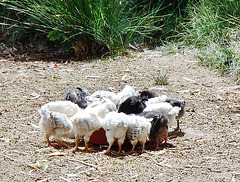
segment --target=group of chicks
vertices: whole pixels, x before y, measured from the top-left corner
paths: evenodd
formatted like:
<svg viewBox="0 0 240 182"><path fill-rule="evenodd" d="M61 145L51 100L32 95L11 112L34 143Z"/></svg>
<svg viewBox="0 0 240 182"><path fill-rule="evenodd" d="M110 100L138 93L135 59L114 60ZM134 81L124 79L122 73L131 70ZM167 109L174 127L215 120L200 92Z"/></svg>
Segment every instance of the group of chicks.
<svg viewBox="0 0 240 182"><path fill-rule="evenodd" d="M75 148L77 151L80 138L83 138L85 145L84 150L88 150L88 143L92 134L101 128L105 129L107 141L109 145L107 150L103 153L109 153L114 142L117 141L119 148L118 152L121 153L125 139L128 139L132 145L131 153L135 152L135 147L139 142L142 146L141 152L145 152L145 145L146 141L150 140L153 147L158 148L160 144L167 142L169 127L172 127L173 123L177 122L177 126L176 130L180 129L179 124L179 120L184 114L185 101L170 99L165 95L160 96L153 92L148 90L139 91L138 89L132 86L126 85L121 92L116 93L109 91L97 91L92 94L89 93L87 89L79 87L75 89L66 89L63 101L50 102L45 104L39 109L40 119L39 125L41 130L44 132L47 140L48 146L52 146L57 145L50 142L50 136L54 137L58 144L70 148L63 140L63 138L75 138L76 143Z"/></svg>

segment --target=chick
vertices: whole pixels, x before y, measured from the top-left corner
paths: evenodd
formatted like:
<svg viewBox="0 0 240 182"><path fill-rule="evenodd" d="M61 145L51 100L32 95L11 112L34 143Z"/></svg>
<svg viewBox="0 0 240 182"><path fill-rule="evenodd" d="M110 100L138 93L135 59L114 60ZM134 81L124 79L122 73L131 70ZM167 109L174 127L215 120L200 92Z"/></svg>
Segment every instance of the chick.
<svg viewBox="0 0 240 182"><path fill-rule="evenodd" d="M148 111L150 112L143 112L139 115L146 117L144 118L152 118L151 125L150 134L150 138L152 145L154 144L156 148L154 149L159 149L159 144L162 144L164 140L164 143L166 143L168 139L168 122L169 122L168 118L164 113L160 112L152 111Z"/></svg>
<svg viewBox="0 0 240 182"><path fill-rule="evenodd" d="M70 146L69 146L63 142L62 138L74 138L74 133L72 129L73 127L71 122L66 115L58 112L53 111L49 111L47 107L43 105L39 111L39 113L41 118L40 119L39 125L41 130L44 132L46 137L48 146L53 146L55 145L51 143L49 139L50 136L54 136L55 140L61 145L70 148Z"/></svg>
<svg viewBox="0 0 240 182"><path fill-rule="evenodd" d="M150 98L159 97L157 96L159 95L154 92L148 90L144 90L140 92L140 96L147 96L150 100Z"/></svg>
<svg viewBox="0 0 240 182"><path fill-rule="evenodd" d="M180 125L179 121L181 117L185 114L185 109L186 101L182 101L173 99L166 99L165 102L169 103L174 107L180 107L180 110L177 116L176 115L177 124L177 128L176 126L175 131L181 130L180 129Z"/></svg>
<svg viewBox="0 0 240 182"><path fill-rule="evenodd" d="M150 124L151 119L147 119L143 117L134 115L129 115L128 118L128 125L127 136L133 146L132 147L131 151L129 152L130 154L135 152L135 146L136 146L138 142L142 145L142 149L141 153L144 153L145 151L145 144L148 138L150 133L151 123Z"/></svg>
<svg viewBox="0 0 240 182"><path fill-rule="evenodd" d="M138 114L142 112L146 107L146 106L145 102L149 99L145 96L141 97L142 96L132 96L128 98L119 106L118 112L120 112L118 113L122 112L126 114Z"/></svg>
<svg viewBox="0 0 240 182"><path fill-rule="evenodd" d="M86 95L87 96L89 96L90 95L87 89L79 87L75 88L77 89L67 89L65 90L64 99L67 100L68 100L76 104L81 108L83 108L83 109L87 107Z"/></svg>
<svg viewBox="0 0 240 182"><path fill-rule="evenodd" d="M122 153L122 146L124 142L126 135L126 134L128 127L128 119L127 115L123 113L111 112L106 115L106 116L103 123L103 127L106 133L106 137L109 145L108 149L104 152L105 154L109 153L114 142L116 139L118 142L119 149L118 152L121 153Z"/></svg>
<svg viewBox="0 0 240 182"><path fill-rule="evenodd" d="M75 150L78 150L78 144L80 137L83 137L85 143L85 147L84 150L88 150L88 143L93 132L98 130L102 127L102 123L101 119L96 116L95 114L88 111L83 111L79 112L69 119L72 121L73 129L73 130L75 134L76 145L75 146Z"/></svg>
<svg viewBox="0 0 240 182"><path fill-rule="evenodd" d="M168 117L169 121L169 127L172 127L173 123L177 122L176 121L176 117L177 117L179 112L181 108L177 106L175 106L173 107L170 103L164 102L163 103L151 104L147 104L147 106L144 110L144 112L153 111L155 111L163 113Z"/></svg>

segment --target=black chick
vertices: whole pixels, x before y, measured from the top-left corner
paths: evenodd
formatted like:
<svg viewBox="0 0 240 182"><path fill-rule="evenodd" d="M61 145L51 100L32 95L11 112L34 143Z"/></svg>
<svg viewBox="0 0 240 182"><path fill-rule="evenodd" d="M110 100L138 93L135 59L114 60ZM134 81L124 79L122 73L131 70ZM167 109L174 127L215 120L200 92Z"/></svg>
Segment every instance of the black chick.
<svg viewBox="0 0 240 182"><path fill-rule="evenodd" d="M157 96L159 95L154 92L148 90L144 90L142 91L141 91L140 95L141 97L146 96L148 97L148 99L156 97L159 97Z"/></svg>
<svg viewBox="0 0 240 182"><path fill-rule="evenodd" d="M163 113L154 111L150 111L148 112L144 112L140 113L140 116L145 116L143 117L150 119L150 118L154 119L151 121L150 135L151 145L154 145L157 150L159 148L159 144L166 143L168 139L168 124L169 120L167 116Z"/></svg>
<svg viewBox="0 0 240 182"><path fill-rule="evenodd" d="M145 102L149 99L145 96L141 97L142 96L132 96L128 98L119 106L118 112L120 112L118 113L122 112L126 114L138 114L142 112L146 107L146 106Z"/></svg>
<svg viewBox="0 0 240 182"><path fill-rule="evenodd" d="M167 99L164 101L170 103L173 107L177 106L181 108L181 110L179 112L178 116L176 117L177 123L177 128L176 126L175 131L180 130L180 126L179 122L180 118L184 115L185 111L185 109L186 101L182 101L173 99Z"/></svg>
<svg viewBox="0 0 240 182"><path fill-rule="evenodd" d="M79 87L76 87L76 89L67 89L65 90L65 94L64 99L67 100L68 100L76 104L81 108L83 108L83 109L87 107L86 95L87 96L91 95L90 94L87 89Z"/></svg>

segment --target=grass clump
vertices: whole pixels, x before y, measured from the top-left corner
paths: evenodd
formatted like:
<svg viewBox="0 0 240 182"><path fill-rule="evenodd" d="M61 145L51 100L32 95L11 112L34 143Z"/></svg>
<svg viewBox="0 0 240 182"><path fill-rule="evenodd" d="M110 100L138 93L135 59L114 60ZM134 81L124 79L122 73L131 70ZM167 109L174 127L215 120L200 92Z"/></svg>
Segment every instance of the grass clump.
<svg viewBox="0 0 240 182"><path fill-rule="evenodd" d="M131 42L138 40L142 41L147 39L151 39L153 33L159 31L163 25L156 22L164 21L165 17L170 16L167 12L160 10L164 9L163 3L159 4L162 6L150 6L152 2L150 1L144 1L148 6L139 8L139 4L132 4L128 1L110 0L112 1L101 0L97 1L89 0L52 0L48 1L28 0L19 1L11 0L0 1L0 7L7 11L11 12L11 15L4 15L4 13L0 13L1 25L7 25L8 27L6 31L10 32L11 36L17 37L19 34L13 34L20 30L25 30L32 31L39 34L44 35L51 41L60 41L64 44L69 45L73 47L78 57L94 54L102 53L107 51L113 53L126 50Z"/></svg>
<svg viewBox="0 0 240 182"><path fill-rule="evenodd" d="M154 80L156 85L168 85L169 84L168 80L169 82L169 77L166 73L160 72L158 75L153 77Z"/></svg>

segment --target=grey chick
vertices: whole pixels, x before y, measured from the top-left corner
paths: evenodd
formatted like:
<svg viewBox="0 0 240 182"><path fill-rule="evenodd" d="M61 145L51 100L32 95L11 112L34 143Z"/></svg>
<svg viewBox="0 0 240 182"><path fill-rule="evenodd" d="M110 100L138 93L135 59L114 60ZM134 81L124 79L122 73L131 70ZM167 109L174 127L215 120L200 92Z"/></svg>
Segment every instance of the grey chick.
<svg viewBox="0 0 240 182"><path fill-rule="evenodd" d="M86 95L87 96L91 95L90 94L87 89L79 87L76 87L76 89L66 89L65 92L64 99L67 100L68 100L76 104L81 108L83 108L83 109L87 107Z"/></svg>
<svg viewBox="0 0 240 182"><path fill-rule="evenodd" d="M159 148L159 144L166 143L168 139L168 124L169 120L167 116L163 113L154 111L147 111L149 112L144 112L139 115L143 116L148 119L152 118L151 122L150 135L151 145L154 145L156 148L157 149Z"/></svg>

